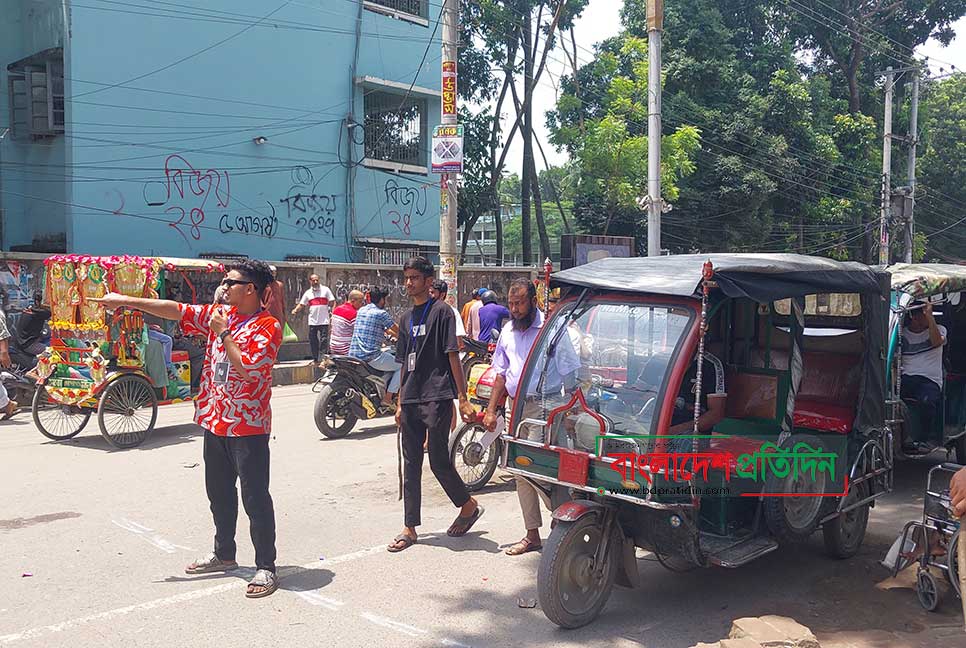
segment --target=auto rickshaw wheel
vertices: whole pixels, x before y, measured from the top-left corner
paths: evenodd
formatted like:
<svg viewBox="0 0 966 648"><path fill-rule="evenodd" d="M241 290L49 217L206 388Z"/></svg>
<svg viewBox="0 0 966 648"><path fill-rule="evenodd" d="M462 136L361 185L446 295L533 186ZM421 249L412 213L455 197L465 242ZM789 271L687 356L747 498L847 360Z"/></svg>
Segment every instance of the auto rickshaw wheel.
<svg viewBox="0 0 966 648"><path fill-rule="evenodd" d="M496 470L499 458L501 444L498 439L493 441L489 446L484 448L479 441L487 432L481 423L465 423L456 430L450 443L450 454L451 460L466 488L470 491L475 491L484 487L492 477Z"/></svg>
<svg viewBox="0 0 966 648"><path fill-rule="evenodd" d="M44 386L38 386L33 396L31 408L33 421L40 432L48 438L57 441L67 440L79 434L87 424L92 414L91 410L81 408L75 405L66 405L52 399Z"/></svg>
<svg viewBox="0 0 966 648"><path fill-rule="evenodd" d="M561 627L570 629L585 626L597 617L610 596L617 573L618 552L621 542L619 525L615 522L600 576L595 577L594 557L603 539L603 528L598 515L587 515L573 522L559 520L543 548L538 575L538 594L541 607L549 620Z"/></svg>
<svg viewBox="0 0 966 648"><path fill-rule="evenodd" d="M108 384L100 397L98 408L98 423L102 435L109 444L117 448L124 449L137 446L144 442L153 430L157 417L157 397L153 387L143 376L133 375L123 375Z"/></svg>
<svg viewBox="0 0 966 648"><path fill-rule="evenodd" d="M776 476L773 469L766 475L764 492L788 494L787 496L763 497L763 512L768 528L780 543L792 543L803 542L817 529L822 517L824 498L815 495L826 492L827 476L824 471L817 471L814 478L802 471L795 475L793 470L789 470L787 475L783 477ZM781 447L784 449L794 448L799 443L806 443L813 448L823 448L821 441L813 435L801 434L792 434Z"/></svg>
<svg viewBox="0 0 966 648"><path fill-rule="evenodd" d="M928 611L935 611L938 607L941 599L938 584L934 576L928 570L920 569L917 575L917 595L923 608Z"/></svg>
<svg viewBox="0 0 966 648"><path fill-rule="evenodd" d="M348 435L355 425L358 419L352 412L349 400L344 394L336 394L331 385L325 385L320 390L314 406L314 419L317 427L321 433L328 438L342 438Z"/></svg>
<svg viewBox="0 0 966 648"><path fill-rule="evenodd" d="M869 516L870 505L866 504L841 514L823 525L823 536L826 553L832 557L842 559L849 558L855 555L861 547L866 530ZM869 492L868 482L864 482L850 489L844 499L846 507L867 497Z"/></svg>

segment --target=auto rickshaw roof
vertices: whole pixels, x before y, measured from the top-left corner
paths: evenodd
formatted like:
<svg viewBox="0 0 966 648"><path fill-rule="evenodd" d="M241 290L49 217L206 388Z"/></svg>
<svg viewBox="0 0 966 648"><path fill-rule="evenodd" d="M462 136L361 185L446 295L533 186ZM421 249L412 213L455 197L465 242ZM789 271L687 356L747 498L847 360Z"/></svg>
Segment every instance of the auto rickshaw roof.
<svg viewBox="0 0 966 648"><path fill-rule="evenodd" d="M862 264L795 254L716 254L712 253L653 257L606 258L555 273L551 277L553 284L638 293L649 293L679 296L699 295L705 262L710 260L714 269L714 279L722 292L729 297L747 297L761 303L811 294L830 293L883 293L884 273Z"/></svg>
<svg viewBox="0 0 966 648"><path fill-rule="evenodd" d="M894 264L885 269L891 274L891 283L892 289L908 294L914 298L920 298L944 292L948 293L966 290L966 266L950 264Z"/></svg>

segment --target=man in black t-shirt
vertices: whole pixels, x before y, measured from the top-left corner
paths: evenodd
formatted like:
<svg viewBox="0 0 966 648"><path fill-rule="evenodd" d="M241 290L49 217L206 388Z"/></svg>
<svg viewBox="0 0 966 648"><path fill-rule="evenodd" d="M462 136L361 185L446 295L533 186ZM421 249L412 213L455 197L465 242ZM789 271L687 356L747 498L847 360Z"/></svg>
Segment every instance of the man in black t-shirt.
<svg viewBox="0 0 966 648"><path fill-rule="evenodd" d="M446 534L456 537L465 535L485 511L469 493L451 461L448 448L448 439L453 412L453 400L459 397L460 411L465 421L472 419L475 412L467 400L466 385L459 359L454 311L447 303L430 299L429 291L434 277L434 267L424 257L412 257L403 267L406 289L414 308L404 313L400 321L395 360L402 365L396 423L401 431L404 472L403 494L404 504L404 529L387 548L391 552L403 551L417 541L416 528L420 523L423 442L427 441L431 469L452 503L462 509Z"/></svg>

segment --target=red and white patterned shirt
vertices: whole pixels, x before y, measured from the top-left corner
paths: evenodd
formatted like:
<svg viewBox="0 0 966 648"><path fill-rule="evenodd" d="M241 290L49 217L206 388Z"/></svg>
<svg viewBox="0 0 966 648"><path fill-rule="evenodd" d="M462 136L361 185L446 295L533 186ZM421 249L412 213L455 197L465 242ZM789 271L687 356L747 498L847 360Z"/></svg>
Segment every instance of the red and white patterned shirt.
<svg viewBox="0 0 966 648"><path fill-rule="evenodd" d="M228 319L228 330L241 351L243 362L251 376L249 381L242 380L228 360L224 346L211 330L209 323L215 304L199 305L180 304L182 332L191 335L207 335L208 343L200 383L200 391L196 402L195 423L218 436L244 436L271 433L271 405L272 371L282 339L282 332L280 323L264 309L249 317L239 315L233 307L227 307ZM213 367L222 362L228 363L227 380L223 383L215 383Z"/></svg>

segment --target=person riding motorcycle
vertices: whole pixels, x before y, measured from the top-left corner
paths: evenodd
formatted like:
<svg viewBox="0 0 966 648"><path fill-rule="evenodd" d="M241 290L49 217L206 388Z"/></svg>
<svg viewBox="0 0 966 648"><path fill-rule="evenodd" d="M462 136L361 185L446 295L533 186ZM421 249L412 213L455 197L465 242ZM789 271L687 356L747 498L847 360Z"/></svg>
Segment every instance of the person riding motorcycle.
<svg viewBox="0 0 966 648"><path fill-rule="evenodd" d="M393 371L382 405L391 406L399 387L401 365L396 361L393 353L382 350L382 345L387 333L395 337L398 333L398 327L385 308L388 291L380 286L370 289L370 302L360 309L357 315L349 352L349 356L362 360L375 370L384 372Z"/></svg>

